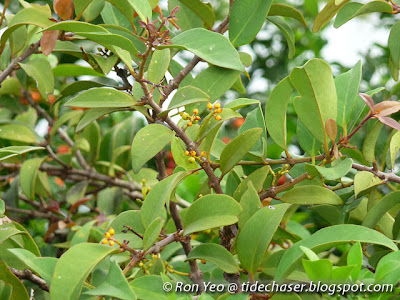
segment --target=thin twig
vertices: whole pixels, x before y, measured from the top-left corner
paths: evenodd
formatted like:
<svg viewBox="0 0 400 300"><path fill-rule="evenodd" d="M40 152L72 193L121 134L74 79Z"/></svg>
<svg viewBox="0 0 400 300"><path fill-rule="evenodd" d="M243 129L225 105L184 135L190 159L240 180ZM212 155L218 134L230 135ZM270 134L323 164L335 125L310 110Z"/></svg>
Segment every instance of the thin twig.
<svg viewBox="0 0 400 300"><path fill-rule="evenodd" d="M16 276L20 279L25 279L35 284L41 289L47 292L49 292L49 286L44 279L34 274L33 273L33 272L28 269L22 270L18 270L14 268L10 267L9 266L10 271Z"/></svg>

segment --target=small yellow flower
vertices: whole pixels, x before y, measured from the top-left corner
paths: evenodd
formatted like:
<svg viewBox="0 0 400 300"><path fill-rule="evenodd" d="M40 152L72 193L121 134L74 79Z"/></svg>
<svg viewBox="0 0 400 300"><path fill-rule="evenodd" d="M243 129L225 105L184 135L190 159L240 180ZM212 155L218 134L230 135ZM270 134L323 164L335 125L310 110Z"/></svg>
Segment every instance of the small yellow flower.
<svg viewBox="0 0 400 300"><path fill-rule="evenodd" d="M109 235L114 235L115 234L115 230L111 227L108 232L111 234Z"/></svg>
<svg viewBox="0 0 400 300"><path fill-rule="evenodd" d="M213 107L213 105L209 102L208 101L207 107L210 111Z"/></svg>

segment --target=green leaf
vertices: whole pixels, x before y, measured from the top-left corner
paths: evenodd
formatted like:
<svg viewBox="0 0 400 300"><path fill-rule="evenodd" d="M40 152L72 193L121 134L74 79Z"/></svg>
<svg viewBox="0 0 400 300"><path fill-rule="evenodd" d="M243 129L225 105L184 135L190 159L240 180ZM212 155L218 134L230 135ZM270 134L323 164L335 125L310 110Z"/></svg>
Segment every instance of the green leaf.
<svg viewBox="0 0 400 300"><path fill-rule="evenodd" d="M310 280L316 280L327 281L331 279L332 275L332 270L333 266L332 262L328 259L322 259L314 261L305 260L303 259L302 261L304 269L308 276Z"/></svg>
<svg viewBox="0 0 400 300"><path fill-rule="evenodd" d="M358 241L351 247L347 255L347 264L348 266L352 265L355 266L351 274L353 281L357 280L358 277L361 270L363 259L363 254L360 242Z"/></svg>
<svg viewBox="0 0 400 300"><path fill-rule="evenodd" d="M350 116L356 104L357 95L359 87L361 81L362 67L362 63L360 59L352 69L340 75L335 78L335 83L338 101L337 105L338 115L336 121L338 126L342 127L347 133L347 125L350 120Z"/></svg>
<svg viewBox="0 0 400 300"><path fill-rule="evenodd" d="M85 21L86 22L90 22L94 20L99 16L105 5L105 0L93 0L87 7L84 11L82 15ZM75 8L76 10L76 6L75 4Z"/></svg>
<svg viewBox="0 0 400 300"><path fill-rule="evenodd" d="M197 15L200 17L208 29L211 29L215 21L215 16L211 6L208 5L200 0L180 0L178 1L185 5L190 9ZM179 20L179 15L178 17L178 22Z"/></svg>
<svg viewBox="0 0 400 300"><path fill-rule="evenodd" d="M343 160L341 160L333 166L329 168L323 167L320 166L307 164L306 167L306 171L308 171L308 169L312 169L316 171L327 180L335 180L340 178L344 176L351 170L353 162L351 158L347 158Z"/></svg>
<svg viewBox="0 0 400 300"><path fill-rule="evenodd" d="M224 105L224 108L229 108L235 111L236 111L241 108L245 107L249 105L255 104L259 104L260 102L259 100L244 98L239 98L237 99L232 101Z"/></svg>
<svg viewBox="0 0 400 300"><path fill-rule="evenodd" d="M0 125L0 139L2 139L20 142L25 143L36 143L37 141L32 129L31 130L28 126L21 124L8 124L4 125Z"/></svg>
<svg viewBox="0 0 400 300"><path fill-rule="evenodd" d="M5 44L13 32L22 26L27 25L34 25L43 28L51 25L53 22L49 20L51 17L51 11L48 5L44 6L35 5L28 8L24 8L17 13L8 24L8 28L4 32L1 37L1 49L4 49Z"/></svg>
<svg viewBox="0 0 400 300"><path fill-rule="evenodd" d="M321 147L321 144L312 134L301 121L299 118L297 121L297 138L300 145L303 150L310 155L313 156L317 155Z"/></svg>
<svg viewBox="0 0 400 300"><path fill-rule="evenodd" d="M332 191L327 188L315 185L306 185L304 186L297 186L292 189L288 191L281 197L281 201L288 203L294 204L305 205L322 204L326 204L339 205L343 203L342 199Z"/></svg>
<svg viewBox="0 0 400 300"><path fill-rule="evenodd" d="M260 210L251 217L246 223L238 235L237 248L238 256L242 266L251 274L255 274L260 264L262 258L266 250L286 211L290 206L290 204L280 204L280 205L265 207Z"/></svg>
<svg viewBox="0 0 400 300"><path fill-rule="evenodd" d="M113 297L124 300L135 300L136 296L130 286L121 269L116 261L111 261L110 268L104 281L98 286L91 290L82 293L88 295L103 296L108 296Z"/></svg>
<svg viewBox="0 0 400 300"><path fill-rule="evenodd" d="M393 76L394 78L399 76L398 75L398 71L400 68L400 41L398 37L400 34L400 20L398 20L391 29L388 41L388 45L390 52L390 61L393 65L393 66L397 71L397 76Z"/></svg>
<svg viewBox="0 0 400 300"><path fill-rule="evenodd" d="M20 96L21 94L21 85L18 79L13 77L9 77L3 81L0 88L0 95L4 95L9 94Z"/></svg>
<svg viewBox="0 0 400 300"><path fill-rule="evenodd" d="M128 94L114 89L108 88L94 88L89 90L88 90L81 93L67 102L65 106L79 107L90 108L114 108L129 107L138 104L132 96Z"/></svg>
<svg viewBox="0 0 400 300"><path fill-rule="evenodd" d="M35 196L35 187L38 173L39 169L45 158L45 157L41 158L36 158L30 159L25 161L22 166L20 172L20 177L19 182L21 186L22 190L22 191L30 200L34 200Z"/></svg>
<svg viewBox="0 0 400 300"><path fill-rule="evenodd" d="M237 273L240 269L235 259L231 253L222 246L218 244L210 243L206 243L195 247L189 254L187 258L188 260L197 259L203 259L211 262L215 264L225 272L232 274Z"/></svg>
<svg viewBox="0 0 400 300"><path fill-rule="evenodd" d="M309 237L294 244L285 252L281 259L275 274L275 280L280 280L287 277L295 268L303 255L303 252L299 246L304 246L318 253L344 243L359 241L363 243L370 243L384 246L396 251L397 247L393 242L382 234L374 230L358 225L346 224L327 227L319 230Z"/></svg>
<svg viewBox="0 0 400 300"><path fill-rule="evenodd" d="M95 220L91 221L82 226L74 235L71 241L71 246L73 246L80 243L84 243L87 242L90 234L90 232L95 221L93 221Z"/></svg>
<svg viewBox="0 0 400 300"><path fill-rule="evenodd" d="M105 24L110 25L115 25L123 27L132 30L134 23L133 15L134 13L132 6L126 1L120 1L116 0L114 1L110 1L106 0L105 5L101 13L101 16ZM114 5L109 2L112 2L117 5L118 2L122 6L120 10Z"/></svg>
<svg viewBox="0 0 400 300"><path fill-rule="evenodd" d="M1 219L4 215L5 209L5 204L4 200L0 199L0 217Z"/></svg>
<svg viewBox="0 0 400 300"><path fill-rule="evenodd" d="M37 84L38 89L43 98L48 100L48 96L54 92L54 77L52 71L51 66L48 60L39 58L39 59L30 60L29 62L25 63L18 63L21 67L30 77L34 78Z"/></svg>
<svg viewBox="0 0 400 300"><path fill-rule="evenodd" d="M200 89L209 95L211 101L217 100L229 90L238 78L240 76L240 72L235 70L221 68L215 66L211 66L199 73L192 82L191 85ZM199 107L199 110L207 108L205 105Z"/></svg>
<svg viewBox="0 0 400 300"><path fill-rule="evenodd" d="M399 261L400 255L400 251L394 251L396 252L389 253L381 258L376 268L375 275L375 283L380 284L384 283L387 284L397 284L400 274L400 266Z"/></svg>
<svg viewBox="0 0 400 300"><path fill-rule="evenodd" d="M247 190L250 182L253 185L257 192L260 192L267 177L269 172L269 168L267 165L256 170L247 176L238 186L233 195L233 198L239 201Z"/></svg>
<svg viewBox="0 0 400 300"><path fill-rule="evenodd" d="M233 4L231 8L230 16L229 21L229 38L234 46L239 46L247 44L251 42L255 37L260 30L267 16L271 6L272 2L271 0L236 0Z"/></svg>
<svg viewBox="0 0 400 300"><path fill-rule="evenodd" d="M200 89L192 86L186 86L178 89L176 93L174 95L167 109L160 113L159 116L163 116L167 114L172 110L178 108L190 105L190 104L207 102L211 99L210 98L207 94ZM194 109L194 107L190 108Z"/></svg>
<svg viewBox="0 0 400 300"><path fill-rule="evenodd" d="M295 98L293 102L296 112L299 118L308 130L322 143L327 143L325 128L325 124L328 119L336 120L337 112L337 97L331 68L327 63L319 59L312 59L301 68L295 68L290 75L290 80L299 92L301 96Z"/></svg>
<svg viewBox="0 0 400 300"><path fill-rule="evenodd" d="M297 20L305 26L307 26L305 19L301 12L295 8L291 6L277 3L273 3L269 11L268 16L278 16L289 17Z"/></svg>
<svg viewBox="0 0 400 300"><path fill-rule="evenodd" d="M395 160L398 153L400 149L400 133L398 130L392 137L390 141L390 155L391 169L394 169L395 167Z"/></svg>
<svg viewBox="0 0 400 300"><path fill-rule="evenodd" d="M238 221L238 216L242 210L241 206L230 196L217 194L210 194L197 199L188 209L183 217L184 231L185 235L195 232L209 229L233 224Z"/></svg>
<svg viewBox="0 0 400 300"><path fill-rule="evenodd" d="M204 23L202 19L197 13L197 12L188 7L188 6L184 4L184 1L178 0L169 0L168 3L168 11L171 12L175 7L179 6L179 10L176 15L177 19L176 23L180 28L183 32L190 29L199 27L203 27ZM191 2L200 2L200 0L196 0L192 1L188 0Z"/></svg>
<svg viewBox="0 0 400 300"><path fill-rule="evenodd" d="M289 25L281 18L279 17L269 17L266 19L276 25L285 37L287 42L289 51L288 52L288 56L289 58L293 58L295 54L295 37L293 32Z"/></svg>
<svg viewBox="0 0 400 300"><path fill-rule="evenodd" d="M381 0L375 0L377 1L372 1L365 4L355 2L351 2L344 5L340 10L335 18L334 27L338 28L352 19L360 15L375 12L385 12L389 13L393 12L393 8L391 4L385 1Z"/></svg>
<svg viewBox="0 0 400 300"><path fill-rule="evenodd" d="M50 137L52 139L57 132L59 128L69 122L74 125L81 117L83 113L83 111L81 110L71 110L73 111L69 111L61 115L59 119L55 122L51 130Z"/></svg>
<svg viewBox="0 0 400 300"><path fill-rule="evenodd" d="M152 300L156 299L163 300L169 300L168 294L163 290L163 281L160 276L152 275L140 277L132 281L130 284L133 290L139 299L144 300Z"/></svg>
<svg viewBox="0 0 400 300"><path fill-rule="evenodd" d="M158 124L151 124L141 129L135 136L132 143L131 153L132 157L132 167L134 172L137 173L143 166L146 162L152 158L166 146L171 140L174 135L173 131L162 125Z"/></svg>
<svg viewBox="0 0 400 300"><path fill-rule="evenodd" d="M9 158L24 154L33 151L39 150L43 150L46 148L42 147L24 146L8 146L10 147L5 147L0 149L0 161L3 160L9 159Z"/></svg>
<svg viewBox="0 0 400 300"><path fill-rule="evenodd" d="M105 75L94 70L90 67L81 66L73 64L61 64L56 66L53 70L53 75L56 77L76 77L85 75L94 76L99 76L101 77Z"/></svg>
<svg viewBox="0 0 400 300"><path fill-rule="evenodd" d="M88 7L92 2L95 2L92 0L73 0L73 4L75 12L75 13L77 16L81 16L83 13Z"/></svg>
<svg viewBox="0 0 400 300"><path fill-rule="evenodd" d="M399 197L400 193L399 191L395 191L390 193L386 195L381 199L370 209L365 217L363 222L362 225L366 227L372 228L375 227L382 218L388 211L399 203L400 203L400 199Z"/></svg>
<svg viewBox="0 0 400 300"><path fill-rule="evenodd" d="M119 251L118 249L105 245L89 243L81 243L72 247L61 256L56 265L50 288L50 297L54 299L76 299L78 298L84 282L86 278L95 266L108 255Z"/></svg>
<svg viewBox="0 0 400 300"><path fill-rule="evenodd" d="M363 155L366 161L370 163L375 162L375 147L380 133L383 127L382 123L378 121L376 121L376 122L368 132L365 138L362 149Z"/></svg>
<svg viewBox="0 0 400 300"><path fill-rule="evenodd" d="M0 282L2 281L11 285L12 287L11 299L20 300L26 300L30 299L29 295L24 285L20 279L11 272L7 265L5 261L0 261Z"/></svg>
<svg viewBox="0 0 400 300"><path fill-rule="evenodd" d="M366 171L360 171L362 172L357 173L354 178L354 194L355 198L359 198L364 195L368 193L374 188L378 185L382 184L384 182L383 181L370 172Z"/></svg>
<svg viewBox="0 0 400 300"><path fill-rule="evenodd" d="M147 22L147 20L151 20L152 16L152 9L148 0L128 0L128 1L138 15L141 20L145 22ZM116 1L115 0L113 1L108 1L112 3Z"/></svg>
<svg viewBox="0 0 400 300"><path fill-rule="evenodd" d="M154 219L158 218L161 214L165 204L169 204L170 199L173 193L180 181L188 175L186 172L177 172L161 181L153 187L148 194L141 208L141 218L144 228L147 228Z"/></svg>
<svg viewBox="0 0 400 300"><path fill-rule="evenodd" d="M221 154L220 163L220 168L223 174L227 174L251 149L255 144L260 137L263 131L263 128L253 128L242 133L234 139L226 146Z"/></svg>
<svg viewBox="0 0 400 300"><path fill-rule="evenodd" d="M338 12L349 0L344 0L338 5L335 4L335 0L330 0L316 17L313 27L313 32L317 32L325 26Z"/></svg>
<svg viewBox="0 0 400 300"><path fill-rule="evenodd" d="M293 88L289 79L289 77L286 77L276 85L272 91L266 103L265 110L265 119L268 132L275 143L277 143L281 148L286 149L287 143L286 117L286 113L289 100L293 92Z"/></svg>
<svg viewBox="0 0 400 300"><path fill-rule="evenodd" d="M251 181L249 181L248 184L248 189L243 195L240 200L240 204L243 210L239 217L239 218L238 224L239 230L241 230L248 220L250 218L259 210L262 208L261 202L258 194Z"/></svg>
<svg viewBox="0 0 400 300"><path fill-rule="evenodd" d="M170 50L168 49L163 49L159 50L155 50L153 54L148 68L148 72L147 76L149 81L153 83L159 83L164 77L165 73L167 70L169 65L170 59Z"/></svg>
<svg viewBox="0 0 400 300"><path fill-rule="evenodd" d="M89 110L85 113L85 114L80 120L76 127L76 132L80 132L81 131L94 121L103 116L112 112L120 110L117 108L93 108Z"/></svg>
<svg viewBox="0 0 400 300"><path fill-rule="evenodd" d="M54 257L38 257L29 250L18 248L13 249L7 249L14 255L25 264L26 264L28 268L38 274L42 278L50 285L56 263L57 263L58 259Z"/></svg>
<svg viewBox="0 0 400 300"><path fill-rule="evenodd" d="M150 249L157 240L162 229L164 222L164 220L160 217L158 217L151 222L146 229L143 236L143 250L148 251L146 250Z"/></svg>
<svg viewBox="0 0 400 300"><path fill-rule="evenodd" d="M187 50L198 56L211 64L225 68L241 71L245 71L245 70L240 60L239 55L235 48L230 43L228 39L222 35L202 28L196 28L183 32L171 39L172 45L164 46L163 47L179 48L180 49Z"/></svg>

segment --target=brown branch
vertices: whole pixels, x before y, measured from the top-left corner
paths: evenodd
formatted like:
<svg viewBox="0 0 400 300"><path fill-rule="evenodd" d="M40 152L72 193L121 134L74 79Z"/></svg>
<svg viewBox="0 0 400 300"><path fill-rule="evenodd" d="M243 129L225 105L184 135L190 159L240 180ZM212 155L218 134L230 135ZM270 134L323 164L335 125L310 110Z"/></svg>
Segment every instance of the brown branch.
<svg viewBox="0 0 400 300"><path fill-rule="evenodd" d="M28 49L20 56L11 62L9 66L0 74L0 88L2 83L8 76L12 74L12 72L19 68L18 63L22 62L23 61L31 55L35 53L38 49L40 45L40 40L35 43L30 45Z"/></svg>
<svg viewBox="0 0 400 300"><path fill-rule="evenodd" d="M35 284L41 289L47 292L49 292L49 286L44 279L34 274L33 273L33 272L28 269L22 270L18 270L14 268L10 267L9 266L10 271L16 276L20 279L25 279Z"/></svg>
<svg viewBox="0 0 400 300"><path fill-rule="evenodd" d="M11 212L19 213L28 215L35 218L52 219L62 220L64 219L56 215L51 212L45 212L47 213L37 211L35 210L29 210L6 206L6 211Z"/></svg>

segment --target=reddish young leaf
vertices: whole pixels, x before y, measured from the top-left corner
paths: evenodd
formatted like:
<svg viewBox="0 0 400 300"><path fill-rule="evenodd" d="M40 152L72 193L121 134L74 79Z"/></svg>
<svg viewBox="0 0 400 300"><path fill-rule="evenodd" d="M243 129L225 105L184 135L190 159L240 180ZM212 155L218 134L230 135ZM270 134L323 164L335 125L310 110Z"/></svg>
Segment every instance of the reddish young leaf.
<svg viewBox="0 0 400 300"><path fill-rule="evenodd" d="M377 117L381 123L382 123L392 128L400 131L400 123L395 120L389 117L386 117L378 115Z"/></svg>
<svg viewBox="0 0 400 300"><path fill-rule="evenodd" d="M374 108L375 114L380 116L383 117L390 115L399 111L400 109L400 102L394 101L382 101L374 106Z"/></svg>
<svg viewBox="0 0 400 300"><path fill-rule="evenodd" d="M63 20L71 19L73 15L74 6L73 5L73 0L54 0L53 2L53 6L54 10L60 17Z"/></svg>
<svg viewBox="0 0 400 300"><path fill-rule="evenodd" d="M58 38L59 32L59 30L52 30L50 31L46 31L44 32L40 42L42 53L47 56L52 52L56 44Z"/></svg>
<svg viewBox="0 0 400 300"><path fill-rule="evenodd" d="M368 95L364 93L361 93L359 94L363 101L365 102L372 112L374 112L374 102L372 98Z"/></svg>
<svg viewBox="0 0 400 300"><path fill-rule="evenodd" d="M336 121L332 119L328 119L325 124L326 132L330 140L333 142L335 141L337 134L337 126Z"/></svg>

